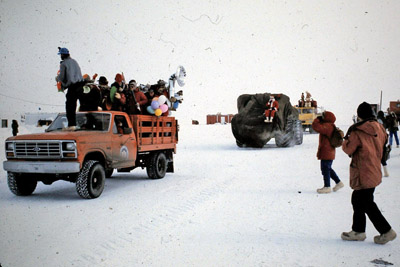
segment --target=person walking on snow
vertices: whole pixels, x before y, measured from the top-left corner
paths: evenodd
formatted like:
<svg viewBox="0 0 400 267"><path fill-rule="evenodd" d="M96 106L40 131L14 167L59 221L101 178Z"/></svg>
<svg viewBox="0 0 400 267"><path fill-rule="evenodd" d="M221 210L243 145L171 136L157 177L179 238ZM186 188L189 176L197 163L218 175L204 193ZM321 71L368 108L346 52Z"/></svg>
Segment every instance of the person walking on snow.
<svg viewBox="0 0 400 267"><path fill-rule="evenodd" d="M61 56L60 71L56 79L57 82L61 82L61 86L63 90L68 89L66 96L66 114L68 122L68 126L67 130L76 130L76 110L79 93L82 89L83 85L83 78L81 73L81 69L76 60L72 59L70 56L69 50L66 48L59 48L58 56L59 55Z"/></svg>
<svg viewBox="0 0 400 267"><path fill-rule="evenodd" d="M396 114L392 111L386 118L389 132L390 136L389 137L389 145L392 146L393 142L393 135L395 138L396 144L397 146L395 147L399 148L399 140L398 135L397 133L399 129L398 128L399 125Z"/></svg>
<svg viewBox="0 0 400 267"><path fill-rule="evenodd" d="M17 136L18 131L19 133L18 128L19 126L17 120L12 120L12 126L11 124L12 130L12 132L13 136Z"/></svg>
<svg viewBox="0 0 400 267"><path fill-rule="evenodd" d="M357 114L361 121L351 126L345 136L342 147L343 151L351 157L350 170L350 187L354 190L352 194L351 201L353 208L353 222L351 232L342 232L341 239L349 241L362 241L366 239L365 229L366 227L366 214L380 234L374 237L374 242L378 244L384 244L396 238L396 233L384 217L374 201L374 195L375 187L379 185L382 181L381 162L385 145L387 141L387 134L383 126L376 121L371 105L363 101L357 108Z"/></svg>
<svg viewBox="0 0 400 267"><path fill-rule="evenodd" d="M272 123L274 118L274 116L279 107L278 101L276 101L273 95L270 95L270 98L266 105L267 109L265 111L265 118L264 122L268 123Z"/></svg>
<svg viewBox="0 0 400 267"><path fill-rule="evenodd" d="M313 121L312 126L313 130L319 133L319 142L317 154L317 157L320 161L321 159L320 166L323 177L324 182L324 186L316 191L319 193L331 193L330 178L334 180L336 184L333 188L334 193L345 185L341 181L336 173L332 168L332 163L335 158L336 148L331 145L329 139L333 132L336 127L334 123L336 119L335 115L332 112L326 111L322 113L322 116L319 116Z"/></svg>

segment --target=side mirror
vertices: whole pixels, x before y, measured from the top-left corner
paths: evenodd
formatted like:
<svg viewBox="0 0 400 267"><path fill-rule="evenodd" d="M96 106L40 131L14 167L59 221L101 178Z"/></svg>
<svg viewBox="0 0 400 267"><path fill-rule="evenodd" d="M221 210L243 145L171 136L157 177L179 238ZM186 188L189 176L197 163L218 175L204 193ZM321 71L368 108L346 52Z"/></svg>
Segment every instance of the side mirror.
<svg viewBox="0 0 400 267"><path fill-rule="evenodd" d="M133 129L131 128L124 128L123 131L124 134L131 134L133 131Z"/></svg>

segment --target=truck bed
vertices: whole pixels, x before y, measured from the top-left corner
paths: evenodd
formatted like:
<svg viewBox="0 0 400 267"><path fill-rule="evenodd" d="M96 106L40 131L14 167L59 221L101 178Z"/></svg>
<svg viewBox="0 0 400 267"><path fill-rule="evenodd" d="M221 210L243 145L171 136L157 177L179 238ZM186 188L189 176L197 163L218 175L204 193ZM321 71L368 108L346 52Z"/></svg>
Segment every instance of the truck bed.
<svg viewBox="0 0 400 267"><path fill-rule="evenodd" d="M138 152L165 149L174 149L174 153L176 153L176 144L178 141L177 122L174 117L167 117L162 116L160 117L148 115L129 115L131 121L136 135L138 147Z"/></svg>

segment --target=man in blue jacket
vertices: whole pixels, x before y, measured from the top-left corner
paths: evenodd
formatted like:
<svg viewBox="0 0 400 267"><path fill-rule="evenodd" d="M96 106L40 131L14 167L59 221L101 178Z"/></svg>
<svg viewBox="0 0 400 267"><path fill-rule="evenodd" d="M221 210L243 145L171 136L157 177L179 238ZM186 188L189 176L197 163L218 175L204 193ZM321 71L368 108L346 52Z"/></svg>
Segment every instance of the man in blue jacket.
<svg viewBox="0 0 400 267"><path fill-rule="evenodd" d="M71 59L69 51L67 48L60 48L58 53L61 57L60 67L60 71L56 79L57 82L61 82L62 90L68 89L66 96L66 110L68 122L68 126L67 130L76 130L76 110L78 97L79 93L82 89L84 83L80 67L75 59Z"/></svg>

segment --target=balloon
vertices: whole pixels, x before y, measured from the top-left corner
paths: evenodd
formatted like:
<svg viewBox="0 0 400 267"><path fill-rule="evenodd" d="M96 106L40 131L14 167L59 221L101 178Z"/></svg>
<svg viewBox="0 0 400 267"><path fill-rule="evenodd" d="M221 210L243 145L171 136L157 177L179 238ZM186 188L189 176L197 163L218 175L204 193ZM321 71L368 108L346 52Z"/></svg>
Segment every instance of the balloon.
<svg viewBox="0 0 400 267"><path fill-rule="evenodd" d="M168 111L168 106L166 104L162 104L161 106L160 104L160 108L163 114L164 113L167 111Z"/></svg>
<svg viewBox="0 0 400 267"><path fill-rule="evenodd" d="M153 98L152 101L158 101L159 97L158 98L157 96Z"/></svg>
<svg viewBox="0 0 400 267"><path fill-rule="evenodd" d="M154 109L150 106L149 107L148 105L147 110L150 114L154 114L155 113Z"/></svg>
<svg viewBox="0 0 400 267"><path fill-rule="evenodd" d="M153 100L151 104L151 108L154 110L158 109L160 105L158 101L154 100Z"/></svg>
<svg viewBox="0 0 400 267"><path fill-rule="evenodd" d="M165 95L160 95L158 99L159 104L161 105L165 103L167 99Z"/></svg>
<svg viewBox="0 0 400 267"><path fill-rule="evenodd" d="M161 108L160 110L159 108L155 110L155 115L157 116L161 116L162 114Z"/></svg>

